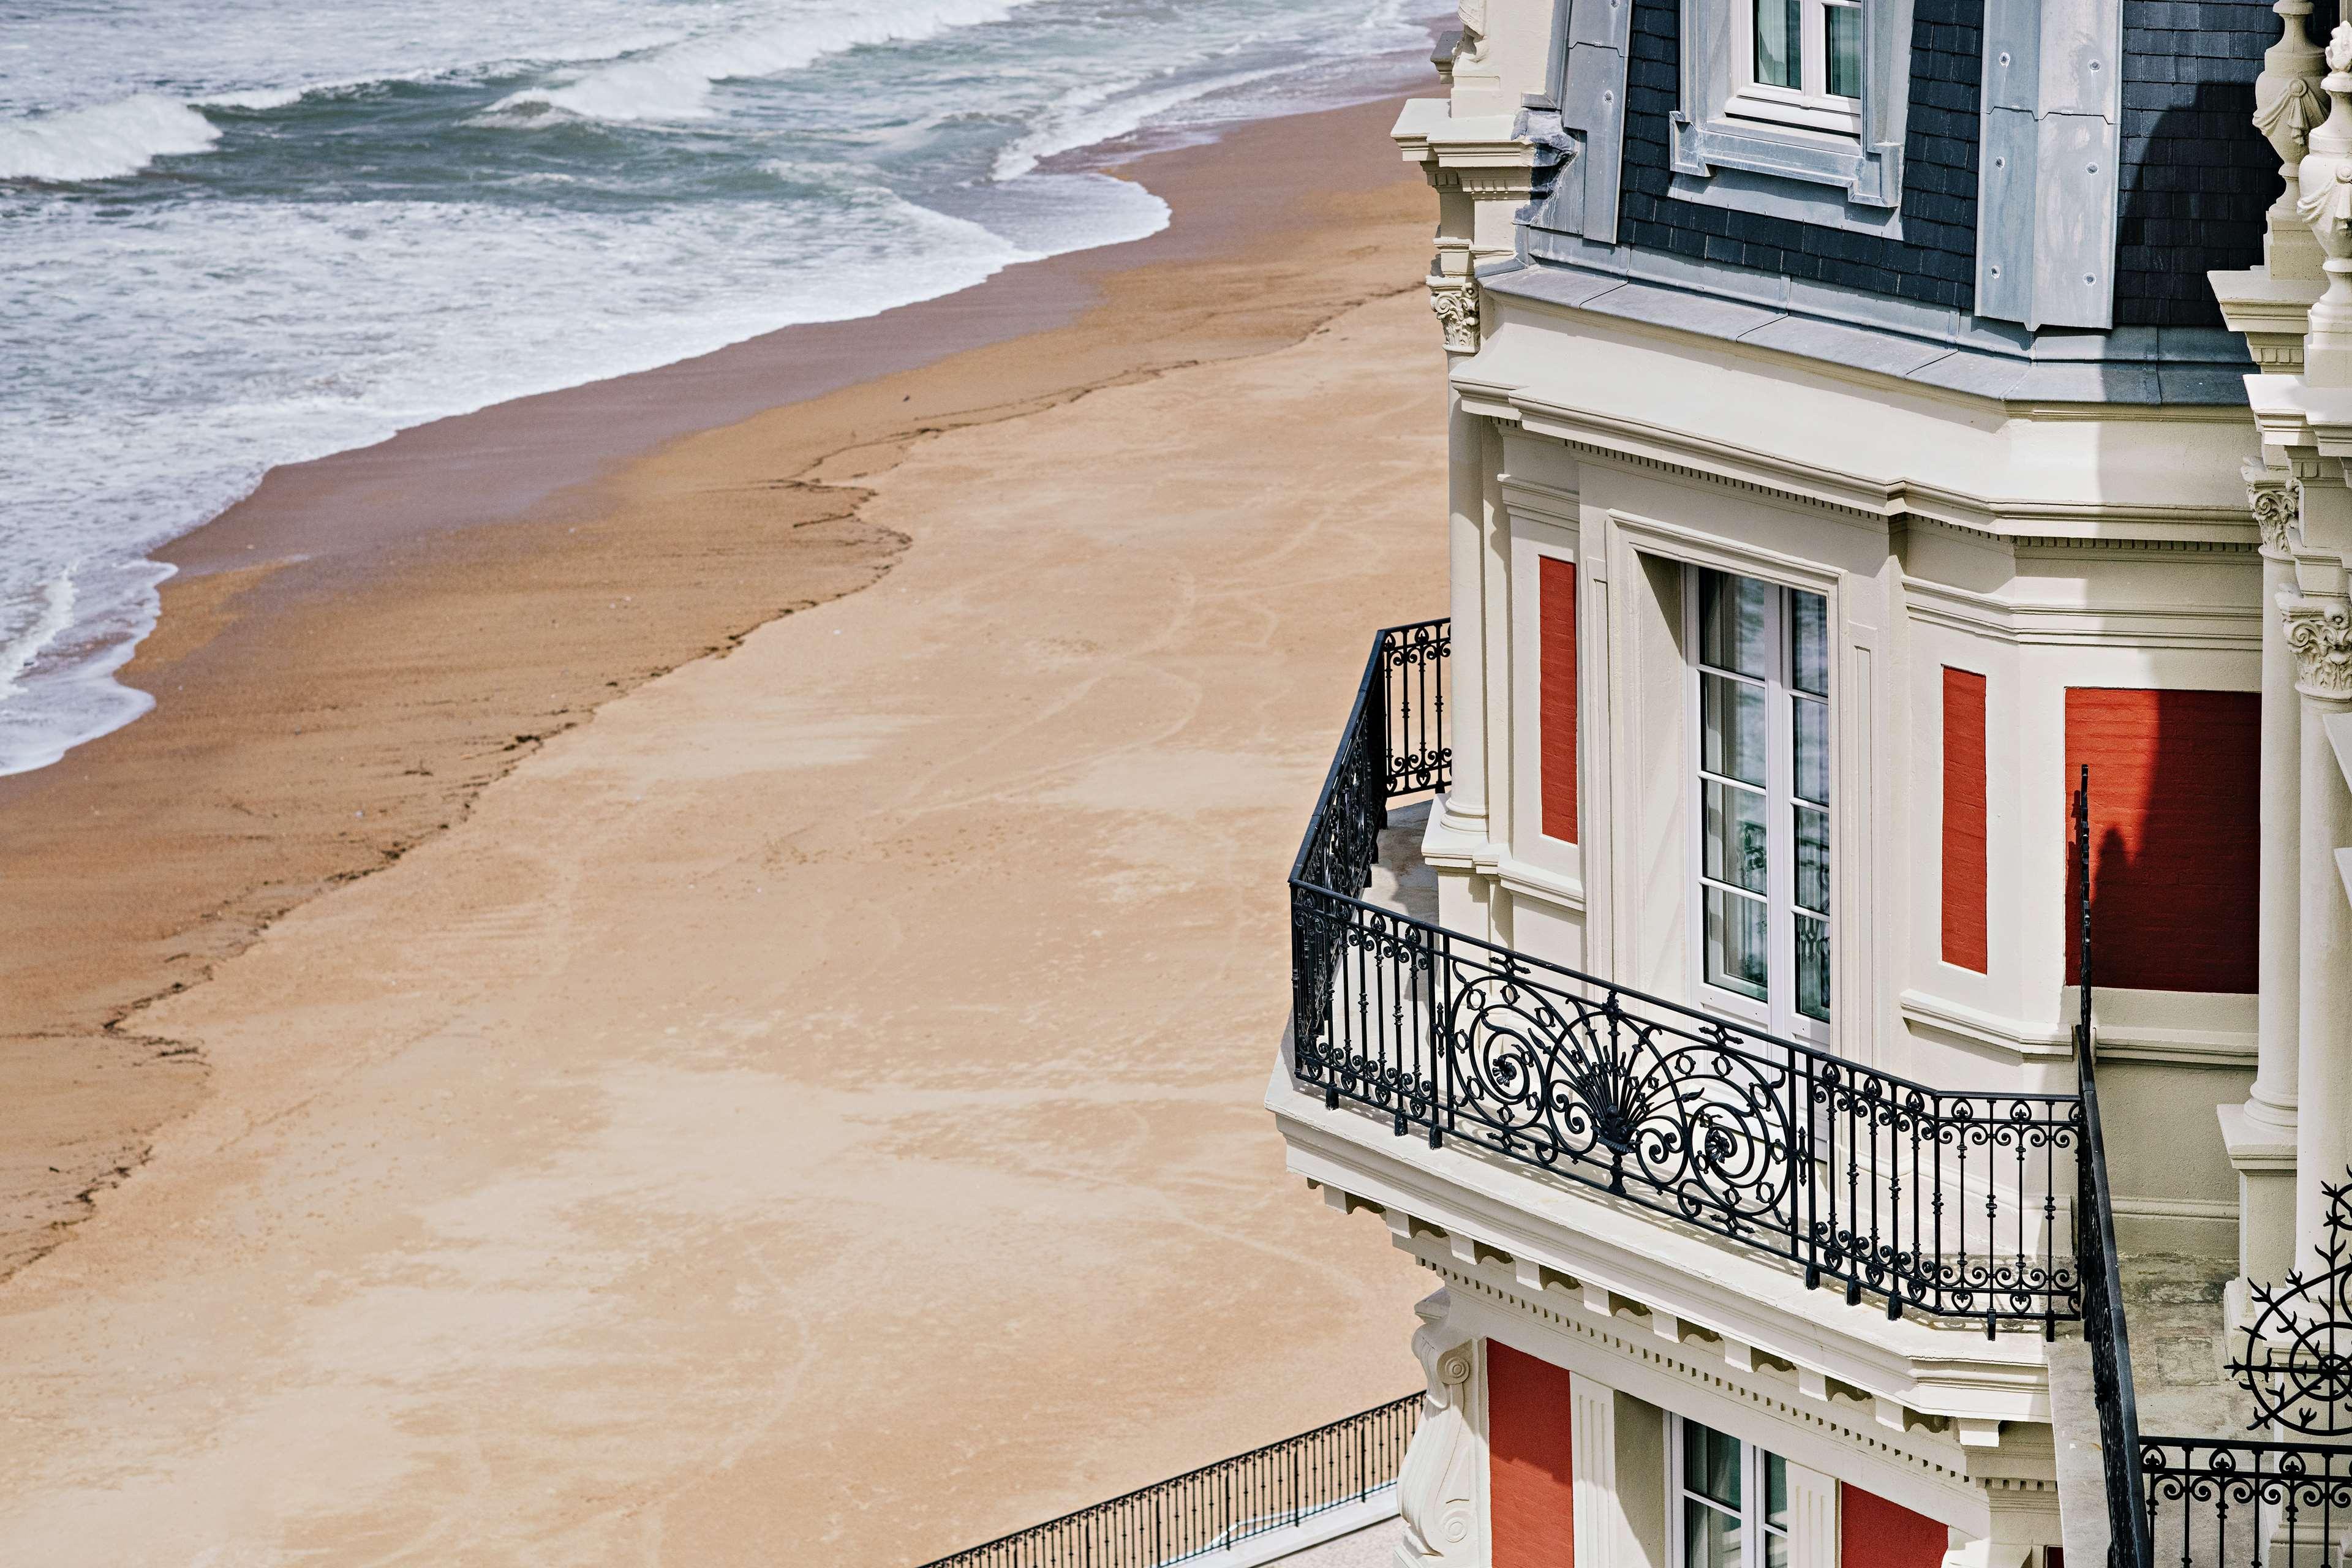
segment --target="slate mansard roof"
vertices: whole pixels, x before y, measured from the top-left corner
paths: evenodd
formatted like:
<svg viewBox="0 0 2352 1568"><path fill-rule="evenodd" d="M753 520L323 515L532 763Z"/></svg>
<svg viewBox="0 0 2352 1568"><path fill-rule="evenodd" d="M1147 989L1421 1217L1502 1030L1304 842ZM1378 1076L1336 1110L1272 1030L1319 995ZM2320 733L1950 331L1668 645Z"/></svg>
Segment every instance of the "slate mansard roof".
<svg viewBox="0 0 2352 1568"><path fill-rule="evenodd" d="M1521 264L1488 284L1622 314L1686 320L1693 291L1783 317L1805 317L1949 350L1917 368L1920 379L2000 395L2187 404L2242 403L2243 344L2225 331L2205 274L2260 262L2265 210L2277 194L2276 157L2252 125L2253 81L2281 26L2267 0L1911 0L1906 111L1900 121L1900 220L1875 232L1768 202L1697 198L1675 171L1673 140L1685 87L1685 19L1725 0L1634 0L1619 14L1603 0L1562 0L1573 8L1556 104L1531 102L1528 128L1569 151L1557 184L1526 210ZM2034 157L2035 103L2017 98L2036 48L2085 25L2116 51L2120 75L2099 132L2115 153L2102 174L2099 157ZM2041 212L2113 208L2112 251L2103 232L2068 271L2104 273L2095 299L2043 312L1979 292L1997 267L2049 271L2050 236L2028 233ZM1989 205L1986 138L2014 151L2020 124L2033 188ZM1755 330L1745 314L1714 313L1730 336ZM2324 39L2336 6L2323 0L2311 34ZM1647 297L1661 289L1684 294L1679 310ZM1542 277L1557 266L1586 278ZM1989 87L2015 54L2021 65Z"/></svg>

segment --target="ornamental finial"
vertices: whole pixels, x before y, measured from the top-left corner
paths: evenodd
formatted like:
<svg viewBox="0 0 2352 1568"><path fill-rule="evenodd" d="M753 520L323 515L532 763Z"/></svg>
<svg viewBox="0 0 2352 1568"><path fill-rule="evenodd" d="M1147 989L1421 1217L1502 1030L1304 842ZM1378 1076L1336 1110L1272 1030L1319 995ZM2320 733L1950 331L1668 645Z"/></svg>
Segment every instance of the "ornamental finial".
<svg viewBox="0 0 2352 1568"><path fill-rule="evenodd" d="M2307 150L2299 166L2297 212L2326 257L2323 266L2329 288L2312 309L2305 345L2304 380L2314 386L2352 387L2352 22L2336 26L2326 54L2333 70L2320 83L2331 100L2329 118L2309 134Z"/></svg>

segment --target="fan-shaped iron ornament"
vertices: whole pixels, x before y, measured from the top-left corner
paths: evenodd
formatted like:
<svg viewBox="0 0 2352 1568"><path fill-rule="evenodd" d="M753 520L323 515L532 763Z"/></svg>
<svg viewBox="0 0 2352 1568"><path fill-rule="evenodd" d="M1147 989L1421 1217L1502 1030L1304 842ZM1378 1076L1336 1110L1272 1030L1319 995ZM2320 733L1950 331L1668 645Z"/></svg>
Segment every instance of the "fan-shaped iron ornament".
<svg viewBox="0 0 2352 1568"><path fill-rule="evenodd" d="M2352 1182L2325 1186L2326 1240L2315 1248L2324 1268L2315 1276L2291 1270L2280 1286L2252 1286L2253 1319L2245 1330L2245 1353L2229 1368L2253 1399L2257 1412L2254 1428L2275 1425L2306 1435L2326 1436L2352 1436Z"/></svg>

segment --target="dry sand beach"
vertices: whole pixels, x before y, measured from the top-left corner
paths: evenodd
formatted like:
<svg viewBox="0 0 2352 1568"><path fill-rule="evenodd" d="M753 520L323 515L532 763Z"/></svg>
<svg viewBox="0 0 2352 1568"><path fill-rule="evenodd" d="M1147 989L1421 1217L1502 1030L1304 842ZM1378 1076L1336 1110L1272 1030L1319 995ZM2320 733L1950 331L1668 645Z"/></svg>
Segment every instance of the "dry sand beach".
<svg viewBox="0 0 2352 1568"><path fill-rule="evenodd" d="M1404 1341L1418 1279L1289 1181L1258 1102L1287 997L1282 878L1372 627L1442 608L1443 452L1435 334L1420 286L1429 198L1382 137L1393 104L1235 131L1139 166L1176 216L1157 239L1019 268L962 296L431 426L365 452L278 473L249 503L176 546L162 625L126 676L161 697L156 713L1 790L12 1277L0 1286L0 1563L913 1563L1393 1395L1417 1380Z"/></svg>

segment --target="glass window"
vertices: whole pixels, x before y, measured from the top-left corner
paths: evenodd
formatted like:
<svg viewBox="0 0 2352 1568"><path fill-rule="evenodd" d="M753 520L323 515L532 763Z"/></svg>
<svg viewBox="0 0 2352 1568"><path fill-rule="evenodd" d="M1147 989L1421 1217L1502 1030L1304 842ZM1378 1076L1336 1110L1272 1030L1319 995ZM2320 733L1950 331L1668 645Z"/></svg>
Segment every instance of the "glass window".
<svg viewBox="0 0 2352 1568"><path fill-rule="evenodd" d="M1863 78L1862 9L1859 0L1748 0L1733 9L1735 31L1745 33L1744 47L1734 51L1742 63L1731 106L1733 114L1851 134L1858 132Z"/></svg>
<svg viewBox="0 0 2352 1568"><path fill-rule="evenodd" d="M1801 47L1802 0L1755 0L1755 79L1760 83L1788 89L1802 88Z"/></svg>
<svg viewBox="0 0 2352 1568"><path fill-rule="evenodd" d="M1830 1017L1831 805L1830 639L1824 596L1706 568L1696 568L1693 598L1697 664L1701 978L1710 986L1765 1007L1768 1026L1802 1032L1806 1024L1826 1025Z"/></svg>
<svg viewBox="0 0 2352 1568"><path fill-rule="evenodd" d="M1781 1458L1690 1419L1675 1418L1678 1481L1679 1563L1682 1568L1785 1568L1790 1559L1790 1509L1786 1462Z"/></svg>

